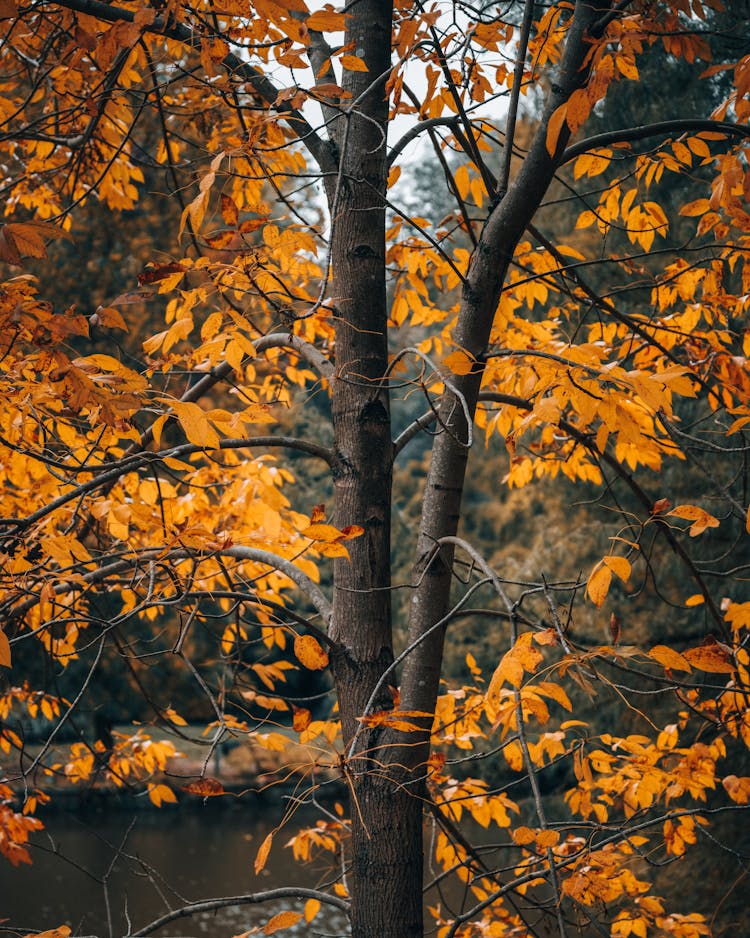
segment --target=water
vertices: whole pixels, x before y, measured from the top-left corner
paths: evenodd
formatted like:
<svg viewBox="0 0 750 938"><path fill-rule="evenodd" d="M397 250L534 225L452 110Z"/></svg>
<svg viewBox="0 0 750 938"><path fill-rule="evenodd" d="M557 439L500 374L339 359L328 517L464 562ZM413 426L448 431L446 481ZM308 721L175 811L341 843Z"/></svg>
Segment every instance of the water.
<svg viewBox="0 0 750 938"><path fill-rule="evenodd" d="M34 838L33 867L11 868L4 859L0 872L0 937L70 925L75 935L119 938L144 926L166 912L195 900L253 893L287 884L315 888L330 879L332 854L304 865L294 862L291 850L283 847L298 828L313 824L319 815L299 812L275 838L265 869L256 877L252 867L259 846L284 813L283 803L243 803L237 807L221 808L210 802L204 807L144 811L134 816L126 811L59 813L45 817L46 829ZM265 924L272 915L285 910L303 911L304 902L295 898L270 903L229 908L181 919L157 931L157 937L229 938ZM323 906L310 927L303 921L282 933L286 935L346 935L346 917L338 910Z"/></svg>

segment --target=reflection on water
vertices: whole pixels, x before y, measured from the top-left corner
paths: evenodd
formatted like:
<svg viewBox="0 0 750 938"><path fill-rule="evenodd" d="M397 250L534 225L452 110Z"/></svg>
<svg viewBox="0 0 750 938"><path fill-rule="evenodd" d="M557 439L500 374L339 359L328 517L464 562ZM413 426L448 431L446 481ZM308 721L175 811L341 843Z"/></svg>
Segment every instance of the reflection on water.
<svg viewBox="0 0 750 938"><path fill-rule="evenodd" d="M291 851L283 846L297 828L314 823L317 815L299 813L275 839L265 869L256 877L252 865L260 844L283 814L283 805L258 802L222 809L210 803L204 807L143 812L134 817L128 812L57 814L46 817L47 830L34 838L33 867L3 868L0 880L0 936L24 934L28 931L50 929L67 922L75 935L121 938L170 910L195 900L252 893L285 885L302 885L312 889L331 877L326 858L303 866L293 861ZM303 910L303 901L288 899L281 902L232 908L181 919L158 931L158 938L169 936L231 938L265 922L274 914L286 909ZM323 907L311 927L302 922L284 933L340 935L347 933L345 916L336 910Z"/></svg>

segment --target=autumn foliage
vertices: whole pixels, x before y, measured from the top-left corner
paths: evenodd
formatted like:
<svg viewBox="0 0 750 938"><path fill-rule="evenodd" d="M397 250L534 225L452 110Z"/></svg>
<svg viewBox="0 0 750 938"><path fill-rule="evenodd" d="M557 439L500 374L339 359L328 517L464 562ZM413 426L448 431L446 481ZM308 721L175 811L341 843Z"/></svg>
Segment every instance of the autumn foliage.
<svg viewBox="0 0 750 938"><path fill-rule="evenodd" d="M0 2L0 159L5 220L0 226L0 608L1 719L0 852L11 865L27 863L56 787L97 786L143 793L155 807L227 795L206 766L227 739L281 753L299 743L315 756L294 769L300 803L321 793L321 769L339 777L338 801L315 825L299 830L288 817L247 862L259 876L277 836L300 863L327 856L332 871L325 888L287 893L304 901L267 919L263 934L313 922L326 904L350 914L354 938L422 936L422 891L439 938L592 934L687 938L728 933L721 906L742 878L740 836L750 798L750 655L748 441L750 418L750 56L737 38L747 34L717 0L482 4L360 0L343 8L294 0ZM497 504L532 484L602 509L588 544L567 530L563 563L518 571L493 560L493 539L474 544L459 531L464 491L489 470ZM95 207L107 225L150 231L149 256L117 295L98 296L96 284L67 305L55 296L55 265L80 263L81 215ZM147 714L132 730L65 736L105 676L116 673ZM701 906L661 874L718 842L736 868ZM404 543L391 543L394 461L411 447L419 459L421 518ZM200 723L206 758L198 777L179 770L187 723ZM467 617L492 634L489 661L455 638ZM654 107L632 126L617 123L617 108L646 87ZM700 111L673 113L669 95L687 77L699 89ZM417 211L408 194L430 162L442 188ZM138 207L163 192L175 229L159 232ZM458 902L441 895L444 882L458 884ZM448 658L461 681L441 680ZM533 521L520 517L518 545Z"/></svg>

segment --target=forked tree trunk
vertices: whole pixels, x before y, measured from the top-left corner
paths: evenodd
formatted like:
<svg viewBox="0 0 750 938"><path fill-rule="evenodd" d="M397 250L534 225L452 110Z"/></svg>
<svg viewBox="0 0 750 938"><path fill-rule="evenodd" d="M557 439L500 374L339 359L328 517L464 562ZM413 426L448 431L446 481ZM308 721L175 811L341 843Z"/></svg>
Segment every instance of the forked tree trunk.
<svg viewBox="0 0 750 938"><path fill-rule="evenodd" d="M369 71L345 71L343 85L352 96L342 102L350 111L335 120L333 131L340 172L326 183L332 226L333 301L336 315L336 376L333 383L333 415L336 447L342 468L335 481L336 525L361 524L365 535L348 543L350 558L335 561L333 639L336 644L332 665L341 714L351 806L352 841L347 880L351 896L352 938L422 938L422 801L429 735L401 737L389 730L363 729L359 720L393 657L390 584L390 508L393 459L389 399L386 377L388 363L385 246L386 133L388 113L385 84L390 68L391 2L360 0L350 6L346 40ZM444 431L435 438L419 540L409 642L418 643L406 662L402 680L402 708L433 713L435 707L443 653L443 632L425 633L446 614L450 597L452 551L448 549L438 561L432 560L436 541L457 531L468 451L465 412L447 392L440 412ZM578 1L568 36L564 59L537 137L513 186L490 214L471 262L464 290L455 343L481 361L510 257L552 180L555 164L545 147L546 124L554 110L585 82L586 34L603 10L602 5ZM472 420L477 402L482 373L478 370L456 381ZM385 682L371 709L386 709L393 704Z"/></svg>

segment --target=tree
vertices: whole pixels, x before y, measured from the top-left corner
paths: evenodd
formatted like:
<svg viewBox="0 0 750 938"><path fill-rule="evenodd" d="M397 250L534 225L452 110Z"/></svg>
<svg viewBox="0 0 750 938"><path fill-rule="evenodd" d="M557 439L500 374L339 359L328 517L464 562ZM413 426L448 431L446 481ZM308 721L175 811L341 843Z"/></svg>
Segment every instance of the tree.
<svg viewBox="0 0 750 938"><path fill-rule="evenodd" d="M73 0L31 5L2 0L2 153L7 222L0 231L0 255L11 266L46 257L46 242L74 235L78 206L97 198L120 214L136 209L147 166L181 206L182 257L155 254L133 291L93 310L56 310L26 273L7 277L0 294L3 329L3 665L16 664L1 706L43 712L55 725L45 745L7 774L0 847L12 862L23 862L45 775L144 784L156 805L176 798L159 773L174 748L145 734L73 743L66 763L47 757L104 661L119 655L139 685L145 661L175 657L211 712L210 746L231 733L282 746L248 719L248 705L289 713L282 686L292 661L313 672L330 666L340 717L339 767L349 792L349 816L330 836L345 840L346 888L307 897L348 908L354 938L423 935L423 817L433 818L437 868L466 882L468 902L455 916L436 908L440 936L601 933L699 936L710 932L705 915L668 909L649 884L647 868L682 856L711 818L744 809L750 793L742 768L750 732L747 637L750 603L741 601L747 559L746 424L750 419L747 327L750 55L711 63L711 41L723 31L717 0L436 5L368 0L310 11L302 0L147 4ZM529 580L495 568L459 532L467 469L480 430L506 442L511 487L546 476L598 487L621 514L590 574L540 568ZM586 121L615 86L638 82L640 57L686 62L714 96L732 78L718 105L684 119L652 90L661 116L586 137ZM412 572L391 568L393 460L424 433L431 442ZM487 687L471 655L469 686L440 693L445 636L478 595L491 607L498 650ZM413 217L399 208L399 174L416 140L432 143L455 207L443 219ZM121 306L166 298L166 329L143 342L144 365L90 348L93 332L127 328ZM468 751L488 737L528 792L532 815L513 818L520 805L486 779L453 778L445 747ZM291 472L265 455L280 449L320 461L329 469L333 508L295 511L287 498ZM645 588L678 623L667 644L622 645L620 619ZM330 399L331 443L270 431L280 406L324 391ZM621 712L615 727L569 718L590 694L642 695L646 712ZM688 499L663 485L664 464L686 459L709 472L712 488ZM75 694L44 693L15 673L42 674L34 654L81 677ZM679 178L692 235L678 244L657 190L671 176ZM498 853L485 856L460 829L462 813L505 831ZM544 774L550 764L573 766L564 810L545 801ZM307 740L333 738L335 723L296 710L293 727ZM418 392L425 412L393 438L391 411ZM394 639L393 596L408 589L408 620L400 647ZM156 718L179 730L182 718L165 698L151 698ZM609 621L606 643L576 626L578 616ZM1 742L7 756L25 749L21 733L6 727ZM267 923L267 934L299 920L291 911ZM206 796L221 792L205 777L187 787ZM302 832L294 850L307 857L312 840ZM673 553L682 573L659 574ZM567 216L575 227L565 242L558 231ZM269 658L248 654L258 637ZM556 203L554 239L544 231ZM332 559L331 586L318 582Z"/></svg>

